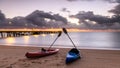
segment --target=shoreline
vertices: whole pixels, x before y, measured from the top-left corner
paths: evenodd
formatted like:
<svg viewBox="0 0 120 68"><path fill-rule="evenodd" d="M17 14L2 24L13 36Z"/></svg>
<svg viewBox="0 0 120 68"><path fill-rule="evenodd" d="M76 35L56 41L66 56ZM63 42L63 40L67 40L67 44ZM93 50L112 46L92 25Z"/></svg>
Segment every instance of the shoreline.
<svg viewBox="0 0 120 68"><path fill-rule="evenodd" d="M118 68L120 67L119 62L120 64L120 50L102 50L86 49L80 49L80 50L82 57L82 58L68 65L65 64L65 59L67 52L71 49L69 48L59 48L60 50L58 53L50 56L43 57L36 59L29 59L25 57L25 53L27 52L31 52L38 51L42 48L40 47L30 47L24 46L26 47L20 46L2 46L1 44L0 49L0 68L10 68L11 65L12 67L13 68L42 68L40 67L45 68L49 68L47 67L52 68L80 68L78 67L83 68Z"/></svg>
<svg viewBox="0 0 120 68"><path fill-rule="evenodd" d="M47 45L43 46L45 45L40 46L36 45L33 46L33 44L31 45L24 45L20 44L19 46L17 43L17 46L16 45L12 45L6 44L7 45L3 44L0 44L0 46L10 46L15 47L13 46L17 47L42 47L48 48L50 46L48 45ZM83 47L77 47L78 49L82 49L95 50L120 50L120 48L97 48L93 47L95 48ZM52 48L70 48L68 49L73 48L75 47L71 46L63 46L57 45L59 46L52 46Z"/></svg>

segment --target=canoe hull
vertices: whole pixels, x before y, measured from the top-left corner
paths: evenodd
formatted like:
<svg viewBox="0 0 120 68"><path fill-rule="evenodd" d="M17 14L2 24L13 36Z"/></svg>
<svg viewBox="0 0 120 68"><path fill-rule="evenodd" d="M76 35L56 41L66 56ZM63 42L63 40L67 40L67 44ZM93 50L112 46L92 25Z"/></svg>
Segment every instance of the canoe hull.
<svg viewBox="0 0 120 68"><path fill-rule="evenodd" d="M76 61L76 60L81 58L80 54L81 53L77 50L76 49L77 53L72 51L72 48L71 51L69 51L66 57L66 64Z"/></svg>
<svg viewBox="0 0 120 68"><path fill-rule="evenodd" d="M28 58L38 58L50 55L55 54L60 50L58 49L54 49L56 50L48 50L45 52L38 51L36 52L28 52L24 55Z"/></svg>
<svg viewBox="0 0 120 68"><path fill-rule="evenodd" d="M66 64L70 63L80 58L80 56L75 54L76 53L68 53L66 59Z"/></svg>

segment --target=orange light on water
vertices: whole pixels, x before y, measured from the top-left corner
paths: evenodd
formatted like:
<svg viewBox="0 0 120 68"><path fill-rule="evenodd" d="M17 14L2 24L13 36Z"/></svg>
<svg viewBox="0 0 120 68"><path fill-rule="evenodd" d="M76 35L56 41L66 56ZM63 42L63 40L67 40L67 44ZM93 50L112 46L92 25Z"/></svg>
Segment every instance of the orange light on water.
<svg viewBox="0 0 120 68"><path fill-rule="evenodd" d="M39 35L32 35L37 38Z"/></svg>
<svg viewBox="0 0 120 68"><path fill-rule="evenodd" d="M41 34L41 36L45 37L47 35L45 34Z"/></svg>
<svg viewBox="0 0 120 68"><path fill-rule="evenodd" d="M49 35L54 36L56 34L51 34Z"/></svg>
<svg viewBox="0 0 120 68"><path fill-rule="evenodd" d="M54 37L55 34L50 34L51 37Z"/></svg>
<svg viewBox="0 0 120 68"><path fill-rule="evenodd" d="M15 38L11 37L7 37L9 38L6 38L6 42L9 43L14 43L15 42Z"/></svg>

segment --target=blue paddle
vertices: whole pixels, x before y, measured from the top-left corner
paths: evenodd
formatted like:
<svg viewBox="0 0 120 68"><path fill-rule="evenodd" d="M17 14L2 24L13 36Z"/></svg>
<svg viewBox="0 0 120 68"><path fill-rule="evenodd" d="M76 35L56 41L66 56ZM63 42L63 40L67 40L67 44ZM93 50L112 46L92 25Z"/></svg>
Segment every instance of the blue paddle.
<svg viewBox="0 0 120 68"><path fill-rule="evenodd" d="M63 31L68 37L76 49L77 49L77 48L72 40L69 35L66 29L64 28L62 28Z"/></svg>

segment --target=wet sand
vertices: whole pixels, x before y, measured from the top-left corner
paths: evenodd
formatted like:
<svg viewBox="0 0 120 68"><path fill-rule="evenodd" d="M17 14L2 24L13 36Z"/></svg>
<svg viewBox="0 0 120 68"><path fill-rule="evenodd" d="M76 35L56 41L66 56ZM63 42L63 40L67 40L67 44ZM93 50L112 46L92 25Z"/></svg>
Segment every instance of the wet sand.
<svg viewBox="0 0 120 68"><path fill-rule="evenodd" d="M59 48L60 50L58 53L53 55L40 58L36 59L29 59L25 57L25 53L27 52L31 52L38 51L42 48L38 47L27 47L11 46L2 46L1 44L0 49L0 68L120 68L120 50L102 50L84 49L80 49L80 50L82 57L82 58L70 64L65 64L65 59L67 52L71 49L67 48Z"/></svg>

